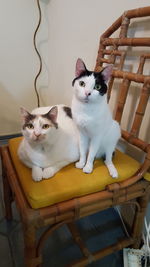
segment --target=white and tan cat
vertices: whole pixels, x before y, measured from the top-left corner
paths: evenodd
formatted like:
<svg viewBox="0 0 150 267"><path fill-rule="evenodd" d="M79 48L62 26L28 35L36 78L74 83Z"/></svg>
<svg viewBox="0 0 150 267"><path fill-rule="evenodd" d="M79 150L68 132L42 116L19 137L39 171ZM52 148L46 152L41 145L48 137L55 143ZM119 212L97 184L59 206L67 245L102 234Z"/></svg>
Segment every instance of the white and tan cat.
<svg viewBox="0 0 150 267"><path fill-rule="evenodd" d="M111 76L112 70L112 66L110 65L105 68L100 72L96 72L88 71L84 63L81 59L78 59L76 65L76 76L72 83L74 88L74 92L72 102L72 112L73 118L78 128L79 133L80 137L79 145L80 151L80 160L76 163L76 167L83 169L83 172L87 173L91 173L93 170L93 163L95 158L105 157L105 163L111 176L114 178L118 178L118 173L112 161L112 156L119 138L120 138L120 129L119 125L116 121L112 119L112 115L109 109L107 102L107 98L106 94L107 90L107 82Z"/></svg>
<svg viewBox="0 0 150 267"><path fill-rule="evenodd" d="M19 147L18 154L21 161L27 166L32 169L32 177L34 181L39 181L43 179L46 179L51 177L63 167L69 164L69 163L77 161L79 159L78 140L76 128L71 116L71 112L70 108L63 105L58 105L53 107L43 107L37 108L30 113L23 108L21 108L22 122L22 129L23 139Z"/></svg>

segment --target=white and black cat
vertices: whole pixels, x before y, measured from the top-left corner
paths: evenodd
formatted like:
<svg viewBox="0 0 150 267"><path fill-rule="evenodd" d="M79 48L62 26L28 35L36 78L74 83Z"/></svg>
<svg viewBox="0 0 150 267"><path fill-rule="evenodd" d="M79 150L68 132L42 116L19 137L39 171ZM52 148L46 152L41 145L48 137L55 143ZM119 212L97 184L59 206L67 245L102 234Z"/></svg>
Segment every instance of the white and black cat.
<svg viewBox="0 0 150 267"><path fill-rule="evenodd" d="M35 109L30 113L23 108L21 108L22 122L22 127L23 139L19 146L18 153L20 159L24 164L32 169L32 177L34 181L39 181L43 179L46 179L51 177L63 167L67 165L72 162L76 162L79 158L78 139L77 130L75 125L71 117L71 109L63 105L58 105L53 107L41 107Z"/></svg>
<svg viewBox="0 0 150 267"><path fill-rule="evenodd" d="M93 163L95 158L105 157L105 163L111 176L114 178L118 178L118 173L112 161L112 156L119 138L121 134L119 125L116 121L112 119L112 115L109 109L107 102L107 98L106 94L107 90L107 82L111 76L112 70L112 66L110 65L105 68L100 72L96 72L88 71L84 63L81 59L78 59L76 65L76 76L72 83L74 88L74 92L72 102L72 112L73 118L77 126L79 132L80 138L79 144L80 154L80 160L76 164L76 168L83 168L83 172L87 173L91 173L93 170Z"/></svg>

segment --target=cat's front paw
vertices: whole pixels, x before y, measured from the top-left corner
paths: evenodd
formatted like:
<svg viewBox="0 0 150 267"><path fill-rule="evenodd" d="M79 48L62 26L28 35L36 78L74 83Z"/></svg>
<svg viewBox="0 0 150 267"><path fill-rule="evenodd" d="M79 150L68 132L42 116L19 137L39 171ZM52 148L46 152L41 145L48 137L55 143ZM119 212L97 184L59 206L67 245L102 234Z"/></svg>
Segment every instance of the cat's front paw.
<svg viewBox="0 0 150 267"><path fill-rule="evenodd" d="M43 173L42 168L38 167L39 166L34 166L32 169L32 177L34 181L41 181L43 177Z"/></svg>
<svg viewBox="0 0 150 267"><path fill-rule="evenodd" d="M118 178L118 173L114 165L113 164L109 164L107 165L109 172L110 176L113 178Z"/></svg>
<svg viewBox="0 0 150 267"><path fill-rule="evenodd" d="M52 177L53 175L54 177L55 171L53 167L46 167L48 168L44 168L43 173L43 179L47 179Z"/></svg>
<svg viewBox="0 0 150 267"><path fill-rule="evenodd" d="M84 168L83 167L83 172L86 173L91 173L93 170L93 166L89 164L86 164Z"/></svg>
<svg viewBox="0 0 150 267"><path fill-rule="evenodd" d="M116 169L115 169L111 171L110 172L111 177L112 175L112 178L118 178L118 173Z"/></svg>
<svg viewBox="0 0 150 267"><path fill-rule="evenodd" d="M81 169L85 166L85 162L83 161L78 161L78 163L77 161L75 165L76 167L77 168Z"/></svg>

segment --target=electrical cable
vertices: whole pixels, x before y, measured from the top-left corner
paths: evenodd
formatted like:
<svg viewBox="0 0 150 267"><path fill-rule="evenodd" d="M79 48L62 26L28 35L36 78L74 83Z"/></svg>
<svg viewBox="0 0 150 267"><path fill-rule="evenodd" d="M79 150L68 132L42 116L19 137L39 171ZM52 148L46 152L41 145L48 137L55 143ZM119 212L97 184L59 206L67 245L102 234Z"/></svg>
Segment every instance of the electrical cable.
<svg viewBox="0 0 150 267"><path fill-rule="evenodd" d="M128 237L130 236L126 226L124 222L121 214L118 207L116 205L115 207L116 212L117 211L123 226L125 232Z"/></svg>
<svg viewBox="0 0 150 267"><path fill-rule="evenodd" d="M40 5L39 0L37 0L37 5L39 13L39 18L38 23L36 29L34 33L33 41L34 47L39 59L40 64L38 73L37 74L34 80L34 89L36 94L37 100L37 106L40 107L40 99L39 94L37 88L37 81L39 76L40 76L42 69L42 59L40 54L37 48L36 41L36 39L37 33L41 24L42 16L41 8Z"/></svg>

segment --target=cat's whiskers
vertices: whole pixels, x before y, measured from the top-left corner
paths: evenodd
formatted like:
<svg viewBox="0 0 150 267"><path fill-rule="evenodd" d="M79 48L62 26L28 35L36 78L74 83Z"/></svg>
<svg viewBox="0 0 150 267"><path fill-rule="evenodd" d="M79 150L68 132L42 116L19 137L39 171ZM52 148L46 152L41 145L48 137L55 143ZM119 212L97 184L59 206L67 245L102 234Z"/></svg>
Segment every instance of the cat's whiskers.
<svg viewBox="0 0 150 267"><path fill-rule="evenodd" d="M89 102L89 98L87 96L84 100L85 103L88 103Z"/></svg>

